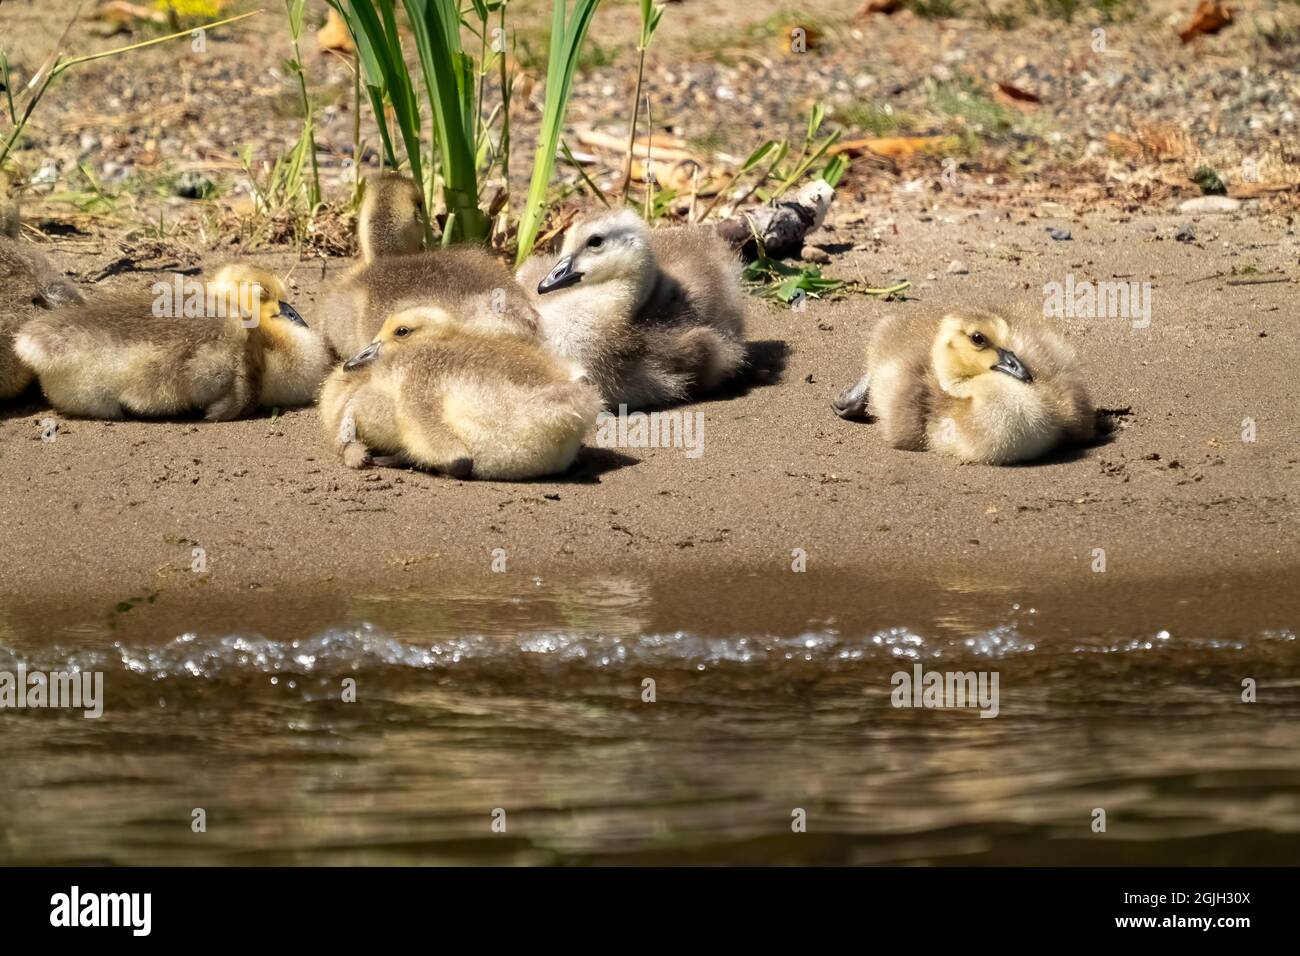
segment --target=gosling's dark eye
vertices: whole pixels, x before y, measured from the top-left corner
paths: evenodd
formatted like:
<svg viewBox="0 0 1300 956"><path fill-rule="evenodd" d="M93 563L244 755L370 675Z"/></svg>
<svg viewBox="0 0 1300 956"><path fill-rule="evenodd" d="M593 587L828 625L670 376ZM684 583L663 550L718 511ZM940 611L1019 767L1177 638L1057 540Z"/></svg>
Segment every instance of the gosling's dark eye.
<svg viewBox="0 0 1300 956"><path fill-rule="evenodd" d="M599 235L593 235L587 240L586 247L591 249L598 248L603 244L603 237Z"/></svg>
<svg viewBox="0 0 1300 956"><path fill-rule="evenodd" d="M970 339L977 348L984 348L988 343L986 338L981 332L975 332L970 334Z"/></svg>
<svg viewBox="0 0 1300 956"><path fill-rule="evenodd" d="M396 329L394 335L399 338L403 338L409 335L411 331L409 327L401 326Z"/></svg>

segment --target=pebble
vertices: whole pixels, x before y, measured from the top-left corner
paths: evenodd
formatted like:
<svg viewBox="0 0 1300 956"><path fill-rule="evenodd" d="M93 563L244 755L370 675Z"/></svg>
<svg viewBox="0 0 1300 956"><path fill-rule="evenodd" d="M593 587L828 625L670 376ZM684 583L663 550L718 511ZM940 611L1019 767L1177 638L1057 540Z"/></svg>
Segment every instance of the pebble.
<svg viewBox="0 0 1300 956"><path fill-rule="evenodd" d="M1238 210L1242 206L1240 201L1230 197L1218 195L1206 195L1187 200L1180 204L1179 210L1184 213L1226 213Z"/></svg>
<svg viewBox="0 0 1300 956"><path fill-rule="evenodd" d="M1193 226L1189 223L1181 226L1175 235L1175 239L1180 242L1193 242L1196 238L1196 234Z"/></svg>
<svg viewBox="0 0 1300 956"><path fill-rule="evenodd" d="M1044 229L1050 237L1056 241L1065 241L1072 240L1072 235L1069 230L1056 227L1049 226Z"/></svg>
<svg viewBox="0 0 1300 956"><path fill-rule="evenodd" d="M195 200L207 198L216 189L211 179L201 173L190 171L180 175L174 183L174 193L181 198Z"/></svg>
<svg viewBox="0 0 1300 956"><path fill-rule="evenodd" d="M953 260L948 266L946 270L947 274L954 275L964 275L969 273L969 269L965 263L960 260Z"/></svg>

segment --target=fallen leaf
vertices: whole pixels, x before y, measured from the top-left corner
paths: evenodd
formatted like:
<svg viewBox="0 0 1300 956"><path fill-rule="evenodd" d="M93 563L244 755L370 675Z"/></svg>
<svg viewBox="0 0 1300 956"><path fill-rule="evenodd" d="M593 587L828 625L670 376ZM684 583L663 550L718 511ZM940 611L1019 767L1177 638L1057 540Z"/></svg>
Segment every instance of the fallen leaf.
<svg viewBox="0 0 1300 956"><path fill-rule="evenodd" d="M670 189L680 193L689 193L702 166L694 160L680 160L671 164L652 161L648 164L644 159L637 157L632 162L632 180L639 182L647 182L652 172L656 184L662 188Z"/></svg>
<svg viewBox="0 0 1300 956"><path fill-rule="evenodd" d="M137 21L145 21L157 24L166 24L166 14L161 10L150 9L146 7L123 0L111 0L102 4L95 10L95 16L100 19L121 25L128 26Z"/></svg>
<svg viewBox="0 0 1300 956"><path fill-rule="evenodd" d="M1260 183L1243 183L1235 184L1229 187L1228 195L1233 198L1243 199L1252 198L1269 194L1292 191L1298 188L1295 184L1280 182L1262 182Z"/></svg>
<svg viewBox="0 0 1300 956"><path fill-rule="evenodd" d="M639 159L645 160L648 148L650 158L658 162L675 162L688 160L699 163L698 158L688 150L665 144L679 141L666 136L662 141L657 137L652 137L648 143L643 139L638 141L634 148L634 155ZM577 141L586 146L625 155L627 150L627 135L620 136L595 130L579 130L576 135Z"/></svg>
<svg viewBox="0 0 1300 956"><path fill-rule="evenodd" d="M821 32L806 24L791 22L784 26L783 30L776 35L776 42L779 52L786 54L802 54L821 46L822 38Z"/></svg>
<svg viewBox="0 0 1300 956"><path fill-rule="evenodd" d="M331 7L328 12L327 21L317 34L317 39L320 49L326 51L336 51L350 54L355 52L355 46L343 19L337 10Z"/></svg>
<svg viewBox="0 0 1300 956"><path fill-rule="evenodd" d="M1151 123L1140 125L1130 137L1115 133L1107 134L1108 145L1117 152L1133 159L1157 162L1181 159L1191 151L1190 139L1183 130L1171 123Z"/></svg>
<svg viewBox="0 0 1300 956"><path fill-rule="evenodd" d="M1007 83L996 82L995 100L1024 111L1032 110L1043 101L1035 94Z"/></svg>
<svg viewBox="0 0 1300 956"><path fill-rule="evenodd" d="M946 136L927 136L923 137L873 137L838 142L827 151L831 155L846 153L853 155L865 152L895 160L908 159L918 154L927 155L939 155L956 149L959 145L959 141L956 137Z"/></svg>
<svg viewBox="0 0 1300 956"><path fill-rule="evenodd" d="M1179 37L1183 43L1187 43L1197 36L1215 34L1233 22L1233 11L1216 0L1200 0L1189 22L1179 30Z"/></svg>

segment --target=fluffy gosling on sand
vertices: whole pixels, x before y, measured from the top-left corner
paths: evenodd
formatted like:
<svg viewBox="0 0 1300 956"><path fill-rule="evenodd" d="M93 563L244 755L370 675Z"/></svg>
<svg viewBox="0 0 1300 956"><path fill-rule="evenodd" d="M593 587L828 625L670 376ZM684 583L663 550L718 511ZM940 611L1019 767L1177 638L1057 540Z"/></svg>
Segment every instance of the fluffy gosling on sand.
<svg viewBox="0 0 1300 956"><path fill-rule="evenodd" d="M52 269L42 255L29 245L18 241L19 221L17 208L11 203L0 202L0 400L13 398L25 390L34 377L33 371L19 360L14 347L14 338L20 327L43 310L81 301L80 292Z"/></svg>
<svg viewBox="0 0 1300 956"><path fill-rule="evenodd" d="M423 305L440 307L461 321L530 339L536 335L537 314L507 268L482 249L459 247L422 252L424 212L419 191L408 177L390 173L368 178L357 227L361 260L333 282L322 299L320 311L325 338L340 359L356 354L374 339L388 315Z"/></svg>
<svg viewBox="0 0 1300 956"><path fill-rule="evenodd" d="M599 396L589 383L573 380L571 369L541 348L515 336L468 327L437 306L422 306L389 317L373 342L331 374L321 389L320 410L326 433L350 468L371 464L373 452L384 456L377 463L405 463L460 478L519 480L564 472L571 464L602 406Z"/></svg>
<svg viewBox="0 0 1300 956"><path fill-rule="evenodd" d="M836 413L846 418L863 417L868 411L881 421L889 445L902 450L933 450L969 462L1003 465L1039 459L1058 445L1090 442L1096 435L1095 412L1078 374L1073 353L1060 336L1040 321L1012 320L981 310L960 310L933 319L887 318L876 327L868 346L866 375L833 402Z"/></svg>
<svg viewBox="0 0 1300 956"><path fill-rule="evenodd" d="M35 372L48 401L64 414L107 419L170 416L202 409L207 420L228 420L250 413L254 408L310 404L331 363L324 343L286 301L286 290L278 278L258 268L233 263L222 268L202 287L178 298L170 291L183 286L175 281L156 283L150 292L109 293L31 320L20 329L16 339L17 355Z"/></svg>
<svg viewBox="0 0 1300 956"><path fill-rule="evenodd" d="M739 281L739 262L730 247L707 227L688 227L650 230L635 212L624 210L595 218L569 230L558 262L538 256L527 261L517 276L527 292L535 291L541 338L549 349L581 367L611 407L626 403L630 408L654 407L704 395L726 383L744 365L744 298Z"/></svg>

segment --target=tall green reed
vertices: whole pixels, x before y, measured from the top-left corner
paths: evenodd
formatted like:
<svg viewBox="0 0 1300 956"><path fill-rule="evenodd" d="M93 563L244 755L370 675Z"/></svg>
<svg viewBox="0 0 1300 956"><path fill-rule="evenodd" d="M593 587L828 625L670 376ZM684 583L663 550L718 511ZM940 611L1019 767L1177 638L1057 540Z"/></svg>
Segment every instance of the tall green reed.
<svg viewBox="0 0 1300 956"><path fill-rule="evenodd" d="M471 0L463 15L457 0L402 0L414 41L418 72L432 122L427 150L422 143L422 107L416 91L417 82L407 67L393 3L389 0L328 0L341 15L355 43L367 91L383 143L385 164L396 168L400 162L389 121L389 109L400 136L404 158L428 201L438 191L448 213L443 238L452 241L485 241L491 225L482 204L481 185L492 165L499 160L508 196L510 83L504 49L487 43L494 13L497 17L499 36L504 34L506 0ZM571 14L567 0L554 0L544 110L530 182L517 231L519 261L531 252L546 212L547 196L579 54L600 0L575 0ZM484 117L484 86L489 70L489 54L500 57L501 107L491 112L502 117L497 149L491 149L490 117ZM462 46L462 26L479 37L478 60Z"/></svg>

